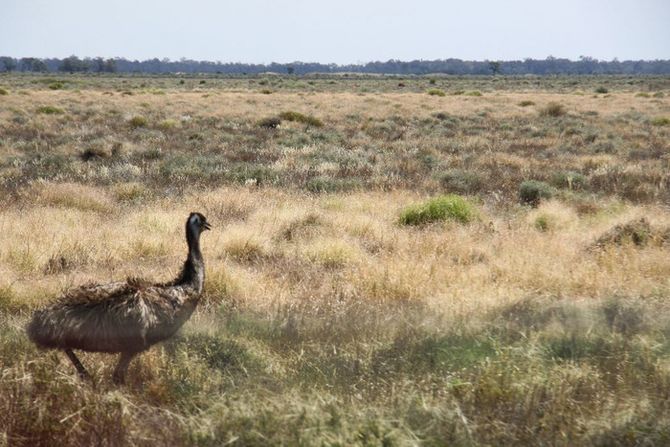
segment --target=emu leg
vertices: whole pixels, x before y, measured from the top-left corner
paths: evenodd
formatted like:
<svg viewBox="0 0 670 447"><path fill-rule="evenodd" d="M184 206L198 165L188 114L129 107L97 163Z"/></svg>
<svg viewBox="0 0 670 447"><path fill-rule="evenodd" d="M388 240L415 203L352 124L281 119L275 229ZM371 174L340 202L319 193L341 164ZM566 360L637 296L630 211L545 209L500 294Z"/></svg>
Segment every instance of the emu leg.
<svg viewBox="0 0 670 447"><path fill-rule="evenodd" d="M131 361L135 356L137 354L133 352L122 352L120 356L119 361L113 373L112 379L115 384L119 385L125 383L125 376Z"/></svg>
<svg viewBox="0 0 670 447"><path fill-rule="evenodd" d="M72 350L68 348L64 350L70 360L74 365L81 379L86 379L91 378L89 374L78 358Z"/></svg>

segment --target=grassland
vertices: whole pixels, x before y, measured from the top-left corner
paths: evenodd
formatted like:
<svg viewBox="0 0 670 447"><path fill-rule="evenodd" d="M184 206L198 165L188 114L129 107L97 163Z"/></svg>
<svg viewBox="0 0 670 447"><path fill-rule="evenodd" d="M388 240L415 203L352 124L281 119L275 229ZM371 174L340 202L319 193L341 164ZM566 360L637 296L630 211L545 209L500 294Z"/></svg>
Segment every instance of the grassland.
<svg viewBox="0 0 670 447"><path fill-rule="evenodd" d="M670 440L670 79L655 77L550 78L354 77L84 77L0 76L0 172L0 445L474 445L664 445ZM81 383L63 354L36 350L22 331L31 311L72 285L138 275L163 280L175 275L184 255L183 220L193 210L202 211L216 228L201 241L207 264L206 291L200 308L175 339L142 355L131 367L126 387L114 387L109 380L114 357L84 353L82 360L94 374L93 383Z"/></svg>

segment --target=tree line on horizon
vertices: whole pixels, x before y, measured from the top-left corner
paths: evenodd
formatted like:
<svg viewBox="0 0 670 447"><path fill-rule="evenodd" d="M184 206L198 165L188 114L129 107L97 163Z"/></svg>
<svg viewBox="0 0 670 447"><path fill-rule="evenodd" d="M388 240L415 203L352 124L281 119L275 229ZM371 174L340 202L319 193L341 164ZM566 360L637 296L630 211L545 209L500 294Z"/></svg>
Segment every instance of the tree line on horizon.
<svg viewBox="0 0 670 447"><path fill-rule="evenodd" d="M616 59L608 61L582 56L578 60L550 57L543 59L530 59L507 61L467 61L453 58L436 60L420 60L406 61L394 60L370 62L362 64L330 64L301 62L260 64L214 62L210 61L200 61L183 58L176 60L154 58L141 61L122 58L80 58L74 55L66 58L38 58L30 57L16 58L5 56L0 57L0 72L45 72L90 73L172 73L233 74L240 75L272 72L284 74L334 73L388 74L403 75L442 74L459 75L598 75L603 74L636 75L642 74L655 75L670 74L670 60L630 60L620 61Z"/></svg>

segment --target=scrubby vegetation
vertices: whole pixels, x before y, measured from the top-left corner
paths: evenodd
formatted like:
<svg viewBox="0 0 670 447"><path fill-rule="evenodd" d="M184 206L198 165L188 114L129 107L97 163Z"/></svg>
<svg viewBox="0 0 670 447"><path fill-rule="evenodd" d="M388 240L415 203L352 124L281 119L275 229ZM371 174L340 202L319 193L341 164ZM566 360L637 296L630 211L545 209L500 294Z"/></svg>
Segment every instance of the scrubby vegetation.
<svg viewBox="0 0 670 447"><path fill-rule="evenodd" d="M428 98L426 77L238 77L148 77L3 75L2 84L9 92L0 103L0 445L665 445L670 437L670 365L670 227L668 165L670 126L653 123L669 111L668 88L667 78L481 78L439 77L436 82L448 95ZM215 228L201 240L208 271L202 305L175 339L150 351L130 367L127 386L117 388L107 381L116 359L101 354L82 354L94 383L81 383L63 354L37 351L23 334L30 312L74 284L134 276L168 280L183 262L183 219L191 210L203 211ZM543 113L554 105L569 113ZM64 84L58 92L48 88L53 81ZM608 95L592 95L604 83ZM62 112L39 112L45 106Z"/></svg>

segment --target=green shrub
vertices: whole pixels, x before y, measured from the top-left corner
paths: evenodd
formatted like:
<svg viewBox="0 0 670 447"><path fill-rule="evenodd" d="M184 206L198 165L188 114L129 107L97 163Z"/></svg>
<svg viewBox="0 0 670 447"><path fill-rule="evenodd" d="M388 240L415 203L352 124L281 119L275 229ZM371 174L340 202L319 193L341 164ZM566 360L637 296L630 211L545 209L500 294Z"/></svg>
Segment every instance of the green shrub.
<svg viewBox="0 0 670 447"><path fill-rule="evenodd" d="M451 220L463 223L467 223L473 221L476 217L476 211L472 204L460 196L451 194L434 198L423 203L411 206L402 211L398 222L403 225L422 225L440 221Z"/></svg>
<svg viewBox="0 0 670 447"><path fill-rule="evenodd" d="M651 124L655 126L663 126L670 125L670 118L666 117L656 117L651 120Z"/></svg>
<svg viewBox="0 0 670 447"><path fill-rule="evenodd" d="M57 107L51 106L42 106L37 109L37 113L46 114L51 114L49 115L56 114L64 114L65 112L61 109Z"/></svg>
<svg viewBox="0 0 670 447"><path fill-rule="evenodd" d="M662 98L666 95L662 92L657 92L653 94L653 97L656 98Z"/></svg>
<svg viewBox="0 0 670 447"><path fill-rule="evenodd" d="M519 190L519 197L521 202L534 206L537 206L541 200L552 198L555 193L555 189L546 183L541 181L529 180L521 183Z"/></svg>
<svg viewBox="0 0 670 447"><path fill-rule="evenodd" d="M532 101L528 100L524 100L520 102L519 101L518 106L523 107L525 107L534 105L536 104Z"/></svg>
<svg viewBox="0 0 670 447"><path fill-rule="evenodd" d="M552 177L551 183L556 187L561 188L567 188L572 190L576 190L583 189L587 184L587 178L583 175L577 172L571 171L563 171L561 172L555 173Z"/></svg>
<svg viewBox="0 0 670 447"><path fill-rule="evenodd" d="M427 90L427 94L433 96L438 96L442 97L446 96L446 93L441 89L434 88L432 89Z"/></svg>
<svg viewBox="0 0 670 447"><path fill-rule="evenodd" d="M0 88L0 95L8 95L9 92L5 89L4 88Z"/></svg>
<svg viewBox="0 0 670 447"><path fill-rule="evenodd" d="M539 111L540 116L558 117L564 115L566 111L563 105L555 102L551 102Z"/></svg>
<svg viewBox="0 0 670 447"><path fill-rule="evenodd" d="M306 124L310 126L317 127L323 127L323 122L319 119L310 115L305 115L301 113L293 111L286 111L279 114L279 118L283 120L294 122L298 122Z"/></svg>
<svg viewBox="0 0 670 447"><path fill-rule="evenodd" d="M435 78L432 78L429 80L429 84L434 85L436 84L436 80Z"/></svg>
<svg viewBox="0 0 670 447"><path fill-rule="evenodd" d="M482 93L479 91L475 90L475 91L466 92L465 95L468 96L473 96L478 97L482 96Z"/></svg>
<svg viewBox="0 0 670 447"><path fill-rule="evenodd" d="M439 180L442 186L447 190L451 192L455 192L465 194L471 194L480 190L482 186L482 179L476 173L462 170L450 170L440 175Z"/></svg>
<svg viewBox="0 0 670 447"><path fill-rule="evenodd" d="M48 83L48 88L52 90L59 90L64 88L64 83L61 81L56 81L49 84Z"/></svg>
<svg viewBox="0 0 670 447"><path fill-rule="evenodd" d="M148 121L145 117L138 115L133 117L128 121L129 126L134 129L143 127L147 127Z"/></svg>
<svg viewBox="0 0 670 447"><path fill-rule="evenodd" d="M644 92L640 92L635 95L637 97L649 98L652 96L648 93Z"/></svg>
<svg viewBox="0 0 670 447"><path fill-rule="evenodd" d="M604 94L608 93L609 92L608 89L602 86L600 86L595 89L595 93Z"/></svg>
<svg viewBox="0 0 670 447"><path fill-rule="evenodd" d="M264 89L260 90L260 93L265 94L272 94L273 92L272 90L268 89Z"/></svg>

